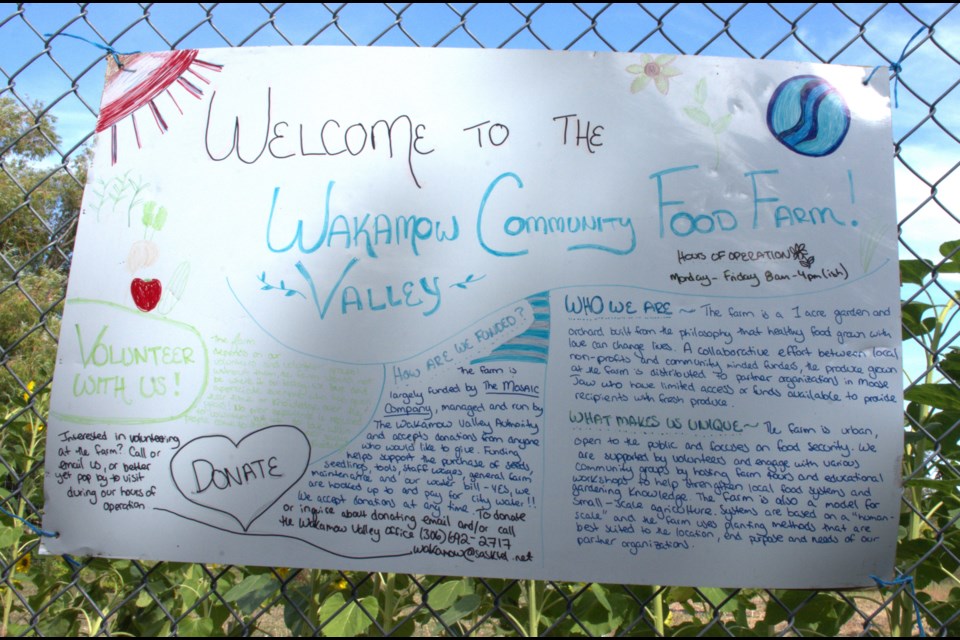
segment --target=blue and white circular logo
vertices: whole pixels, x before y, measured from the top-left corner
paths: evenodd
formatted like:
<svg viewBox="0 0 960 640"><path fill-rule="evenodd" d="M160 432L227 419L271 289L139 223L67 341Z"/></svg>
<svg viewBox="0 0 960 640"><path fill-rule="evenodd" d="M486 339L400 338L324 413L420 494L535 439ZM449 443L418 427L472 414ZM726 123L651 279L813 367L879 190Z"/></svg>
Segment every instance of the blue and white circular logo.
<svg viewBox="0 0 960 640"><path fill-rule="evenodd" d="M830 154L840 146L850 127L850 112L843 98L835 87L822 78L811 75L801 75L790 78L779 85L768 104L767 115L768 128L777 140L794 152L811 157L821 157Z"/></svg>

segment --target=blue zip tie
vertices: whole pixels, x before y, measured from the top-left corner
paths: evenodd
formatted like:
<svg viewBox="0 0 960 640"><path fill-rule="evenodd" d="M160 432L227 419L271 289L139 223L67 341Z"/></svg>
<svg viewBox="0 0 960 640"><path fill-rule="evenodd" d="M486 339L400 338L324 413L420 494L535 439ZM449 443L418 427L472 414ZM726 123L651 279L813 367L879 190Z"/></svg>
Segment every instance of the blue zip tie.
<svg viewBox="0 0 960 640"><path fill-rule="evenodd" d="M922 622L920 607L915 590L913 577L908 575L902 576L892 581L886 581L874 575L868 576L878 584L878 588L882 586L892 587L906 585L908 589L909 594L914 606L918 629L919 633L919 637L926 637Z"/></svg>
<svg viewBox="0 0 960 640"><path fill-rule="evenodd" d="M907 50L913 42L927 27L925 26L919 29L913 35L904 47L898 60L892 63L888 66L889 70L893 72L894 82L894 88L895 108L898 108L898 93L899 75L902 71L902 62L904 61ZM868 84L877 70L884 65L879 65L874 68L863 82L864 86Z"/></svg>
<svg viewBox="0 0 960 640"><path fill-rule="evenodd" d="M21 522L38 535L51 538L58 538L60 533L47 531L35 526L19 516L8 511L0 506L0 512L1 512ZM62 556L67 563L77 569L82 568L82 565L67 554L63 554Z"/></svg>
<svg viewBox="0 0 960 640"><path fill-rule="evenodd" d="M58 36L64 36L80 40L105 51L112 56L119 69L123 70L124 67L119 58L119 55L130 55L140 53L140 51L129 52L127 53L119 52L111 46L95 42L84 37L69 33L51 34L48 33L43 36L49 39Z"/></svg>
<svg viewBox="0 0 960 640"><path fill-rule="evenodd" d="M0 508L0 512L9 516L21 522L36 534L44 537L55 538L59 537L59 533L46 531L32 524L23 518L12 513L1 507Z"/></svg>

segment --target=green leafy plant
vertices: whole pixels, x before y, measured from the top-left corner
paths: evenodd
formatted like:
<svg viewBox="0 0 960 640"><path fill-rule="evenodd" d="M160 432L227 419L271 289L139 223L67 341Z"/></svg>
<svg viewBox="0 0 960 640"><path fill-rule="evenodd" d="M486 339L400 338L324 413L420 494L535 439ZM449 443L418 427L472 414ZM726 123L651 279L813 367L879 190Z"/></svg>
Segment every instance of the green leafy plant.
<svg viewBox="0 0 960 640"><path fill-rule="evenodd" d="M727 113L714 118L706 111L706 104L708 96L708 90L706 78L701 78L696 85L693 98L694 104L683 108L684 112L691 120L707 129L713 137L716 153L715 170L719 168L720 156L719 135L728 129L734 113Z"/></svg>
<svg viewBox="0 0 960 640"><path fill-rule="evenodd" d="M941 260L914 259L901 261L901 278L906 291L917 289L902 305L903 335L906 344L920 349L924 368L903 394L907 403L907 425L903 463L904 491L911 508L904 508L901 518L897 561L901 571L912 576L914 586L920 593L917 598L931 600L925 590L951 588L947 602L957 600L956 589L960 584L955 558L960 551L956 523L960 515L959 477L960 447L960 349L953 344L957 341L958 292L949 287L950 274L960 274L960 240L940 245ZM910 628L914 611L908 590L903 588L890 606L891 632L901 632ZM955 621L949 627L955 630L959 626Z"/></svg>

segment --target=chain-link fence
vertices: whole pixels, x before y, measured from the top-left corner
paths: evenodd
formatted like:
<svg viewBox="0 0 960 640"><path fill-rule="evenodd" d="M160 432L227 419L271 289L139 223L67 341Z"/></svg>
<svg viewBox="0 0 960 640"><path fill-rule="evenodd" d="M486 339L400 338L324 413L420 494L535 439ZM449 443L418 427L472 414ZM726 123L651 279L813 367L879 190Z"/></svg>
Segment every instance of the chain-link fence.
<svg viewBox="0 0 960 640"><path fill-rule="evenodd" d="M960 272L960 198L960 14L953 5L578 4L444 5L0 5L0 365L0 401L5 409L0 430L0 565L0 634L274 634L375 635L494 634L905 635L917 632L918 617L926 632L953 636L960 626L960 499L955 495L960 472L960 357L954 354L955 274ZM93 133L107 54L93 45L121 52L250 45L379 45L639 51L765 58L876 66L896 77L893 152L896 158L904 302L905 374L909 404L905 415L904 492L897 563L900 580L879 589L843 592L666 588L271 569L38 556L40 514L43 507L43 439L59 320L86 165L86 146Z"/></svg>

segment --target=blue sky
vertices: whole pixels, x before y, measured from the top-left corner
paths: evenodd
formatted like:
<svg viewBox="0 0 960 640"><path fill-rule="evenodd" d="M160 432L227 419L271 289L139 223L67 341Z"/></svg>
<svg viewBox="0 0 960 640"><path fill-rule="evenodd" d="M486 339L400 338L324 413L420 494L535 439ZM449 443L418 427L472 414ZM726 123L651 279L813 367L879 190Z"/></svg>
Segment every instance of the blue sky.
<svg viewBox="0 0 960 640"><path fill-rule="evenodd" d="M316 5L221 4L209 11L201 4L151 5L147 14L138 4L32 4L23 6L0 2L0 91L13 91L20 99L52 105L65 153L82 143L94 128L105 68L103 51L70 37L53 37L45 54L46 33L65 33L112 44L120 52L194 48L299 44L324 45L371 44L393 46L493 47L670 53L678 51L710 55L775 59L874 66L898 59L904 46L923 23L934 26L933 37L924 29L902 66L898 108L893 111L894 141L901 144L901 157L912 169L896 163L897 211L903 220L902 238L922 256L935 256L940 242L960 237L960 223L948 212L960 213L960 145L952 136L960 134L960 27L960 11L940 3L896 5L713 4L709 5L631 4L532 4ZM936 198L931 198L931 184L936 186ZM863 38L856 37L865 21Z"/></svg>
<svg viewBox="0 0 960 640"><path fill-rule="evenodd" d="M66 96L54 109L68 145L92 129L93 116L78 97L94 108L98 105L104 67L101 51L79 40L59 36L51 41L49 55L43 55L45 33L68 33L99 42L108 41L120 52L237 45L258 46L293 44L335 45L368 44L409 47L415 41L424 46L473 47L543 48L608 51L675 52L676 48L710 55L743 57L748 54L784 60L818 61L812 51L839 64L884 65L882 55L895 60L912 34L923 25L915 18L936 24L935 40L922 44L904 63L903 81L928 102L940 98L956 80L958 67L947 54L960 58L960 11L943 15L948 7L939 3L907 5L916 18L898 5L883 7L872 5L775 5L776 11L764 5L689 5L649 4L645 10L636 5L561 4L476 5L388 5L366 4L347 5L338 11L336 24L331 24L332 12L320 4L288 5L221 4L210 13L197 4L152 5L147 16L138 4L90 4L82 10L75 4L27 5L18 16L17 5L0 3L0 80L12 81L18 95L49 104L68 91L77 77L77 96ZM909 90L900 90L900 110L894 115L895 137L908 132L928 111ZM938 103L937 118L949 128L960 130L960 91ZM848 44L860 32L857 24L870 17L864 36L880 53L861 40ZM919 132L935 146L946 136L931 129ZM796 38L787 37L793 21L797 24ZM461 16L466 11L466 29L459 27ZM662 31L657 31L657 18L663 19ZM596 30L590 30L592 17L596 19Z"/></svg>
<svg viewBox="0 0 960 640"><path fill-rule="evenodd" d="M369 44L399 46L479 47L544 48L608 51L673 52L678 50L721 56L756 56L783 60L818 61L817 56L837 63L874 66L896 59L923 21L936 27L932 39L925 29L905 61L898 91L899 107L893 113L894 141L904 140L900 156L928 182L897 164L898 212L909 219L902 236L921 255L932 255L942 240L960 236L959 224L945 210L960 212L960 171L950 173L960 158L960 145L947 131L960 132L960 89L952 90L960 76L960 12L941 4L876 5L728 4L699 5L637 4L458 5L420 4L291 5L221 4L210 11L197 4L151 5L148 12L133 3L77 5L73 4L16 5L0 3L0 86L9 83L20 98L51 104L67 152L87 137L94 127L105 67L102 50L70 37L53 37L46 55L44 33L66 33L110 44L122 52L243 45L256 46L295 44L332 45ZM929 183L936 183L939 202L932 200ZM935 106L935 118L928 118L927 102ZM865 21L864 38L857 36ZM795 37L787 37L795 23Z"/></svg>

